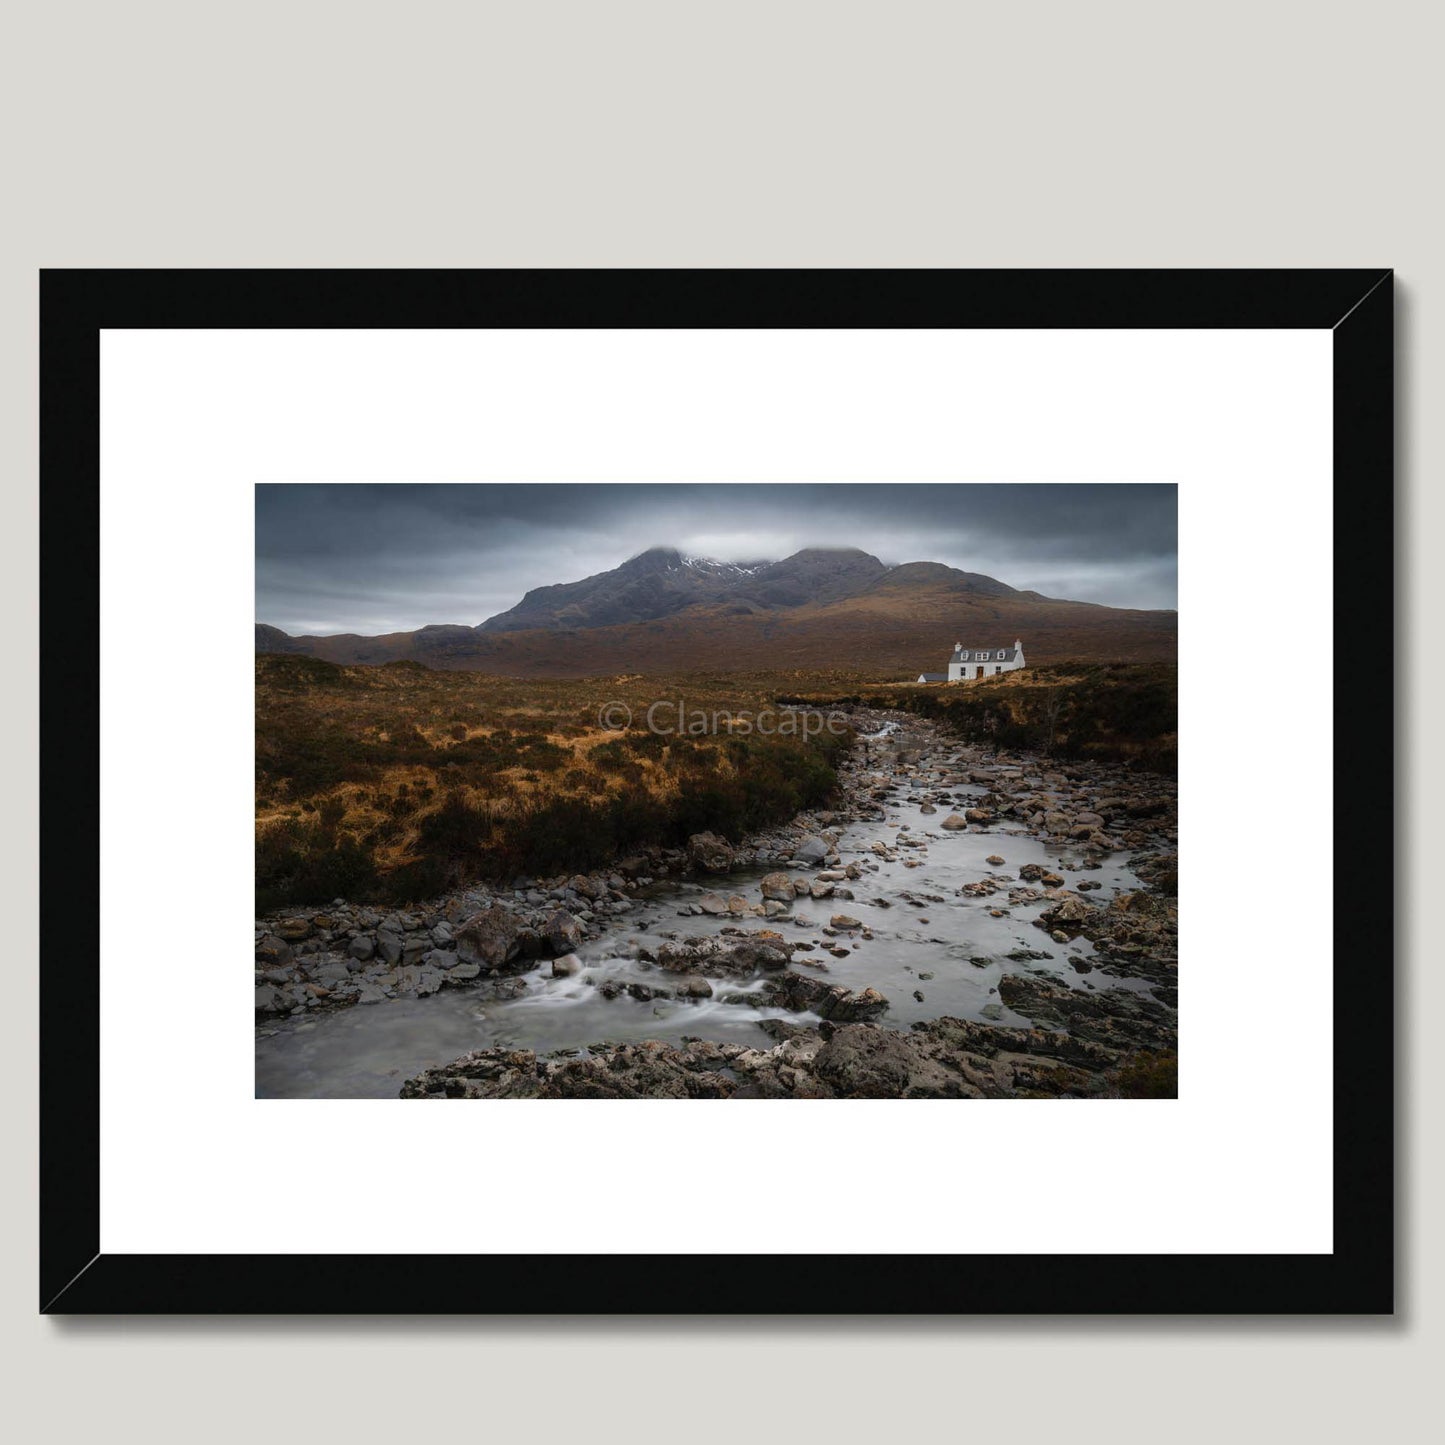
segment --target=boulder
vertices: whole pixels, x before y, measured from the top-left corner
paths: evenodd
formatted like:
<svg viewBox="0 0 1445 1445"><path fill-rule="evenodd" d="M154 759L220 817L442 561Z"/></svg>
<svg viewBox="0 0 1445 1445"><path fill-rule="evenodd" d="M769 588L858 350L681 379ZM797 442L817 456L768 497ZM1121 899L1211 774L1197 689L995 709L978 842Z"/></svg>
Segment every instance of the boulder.
<svg viewBox="0 0 1445 1445"><path fill-rule="evenodd" d="M847 994L843 997L834 999L826 1017L835 1021L862 1022L876 1018L889 1009L889 1000L875 989L868 987L857 993Z"/></svg>
<svg viewBox="0 0 1445 1445"><path fill-rule="evenodd" d="M258 964L275 968L284 967L291 962L294 952L289 943L275 935L265 935L255 947L255 960Z"/></svg>
<svg viewBox="0 0 1445 1445"><path fill-rule="evenodd" d="M1073 1039L1115 1049L1174 1049L1177 1044L1177 1015L1173 1008L1141 992L1115 987L1090 994L1037 976L1005 975L999 979L999 997L1008 1008L1039 1025L1064 1028Z"/></svg>
<svg viewBox="0 0 1445 1445"><path fill-rule="evenodd" d="M272 931L281 939L288 942L298 942L310 937L313 931L313 926L310 920L300 917L292 917L277 921Z"/></svg>
<svg viewBox="0 0 1445 1445"><path fill-rule="evenodd" d="M553 954L560 955L574 952L583 941L584 931L580 922L565 910L558 908L548 917L543 928L546 940Z"/></svg>
<svg viewBox="0 0 1445 1445"><path fill-rule="evenodd" d="M788 902L794 899L796 890L792 880L785 872L776 872L766 875L761 881L760 888L763 899Z"/></svg>
<svg viewBox="0 0 1445 1445"><path fill-rule="evenodd" d="M657 965L666 971L678 973L705 973L746 977L767 970L785 968L790 961L793 948L781 935L770 930L761 930L738 937L691 938L684 941L664 943L657 951Z"/></svg>
<svg viewBox="0 0 1445 1445"><path fill-rule="evenodd" d="M1069 894L1051 907L1043 911L1038 920L1039 925L1053 931L1065 930L1070 933L1080 931L1099 918L1099 910L1077 894Z"/></svg>
<svg viewBox="0 0 1445 1445"><path fill-rule="evenodd" d="M794 1011L812 1011L824 1019L853 1022L876 1018L889 1008L889 1000L871 987L855 993L839 985L831 985L822 979L787 971L768 981L765 987L774 1005Z"/></svg>
<svg viewBox="0 0 1445 1445"><path fill-rule="evenodd" d="M825 841L815 836L808 836L799 844L795 847L793 857L804 863L821 864L826 860L830 851L829 846Z"/></svg>
<svg viewBox="0 0 1445 1445"><path fill-rule="evenodd" d="M348 949L349 956L361 962L369 962L375 954L375 942L369 935L360 935L349 942Z"/></svg>
<svg viewBox="0 0 1445 1445"><path fill-rule="evenodd" d="M968 825L965 818L956 813L952 813L939 824L941 828L948 831L958 831L965 830Z"/></svg>
<svg viewBox="0 0 1445 1445"><path fill-rule="evenodd" d="M454 934L458 955L463 962L477 964L486 969L501 968L513 962L521 953L519 937L520 927L514 914L499 905L493 906L471 915L456 929Z"/></svg>
<svg viewBox="0 0 1445 1445"><path fill-rule="evenodd" d="M815 1055L814 1068L817 1076L841 1097L869 1098L918 1097L964 1097L978 1092L967 1084L959 1071L928 1057L926 1040L891 1029L859 1025L836 1029Z"/></svg>
<svg viewBox="0 0 1445 1445"><path fill-rule="evenodd" d="M582 962L575 953L568 953L552 959L551 970L553 977L568 977L577 975L582 969Z"/></svg>
<svg viewBox="0 0 1445 1445"><path fill-rule="evenodd" d="M839 913L833 915L830 921L830 926L835 929L844 930L854 930L862 927L861 921L849 915Z"/></svg>
<svg viewBox="0 0 1445 1445"><path fill-rule="evenodd" d="M401 939L397 934L385 929L378 931L376 942L377 951L382 961L389 966L393 966L402 960L403 944Z"/></svg>
<svg viewBox="0 0 1445 1445"><path fill-rule="evenodd" d="M734 856L732 847L726 840L710 832L693 834L688 840L687 851L689 862L695 870L710 873L727 873L732 869Z"/></svg>

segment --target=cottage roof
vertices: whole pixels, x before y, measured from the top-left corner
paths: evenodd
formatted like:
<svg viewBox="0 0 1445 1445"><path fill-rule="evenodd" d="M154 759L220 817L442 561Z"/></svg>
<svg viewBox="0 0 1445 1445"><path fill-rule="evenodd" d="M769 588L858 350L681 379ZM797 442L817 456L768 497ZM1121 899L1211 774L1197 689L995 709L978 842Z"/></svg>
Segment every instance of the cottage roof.
<svg viewBox="0 0 1445 1445"><path fill-rule="evenodd" d="M955 647L949 662L958 663L976 661L1015 661L1021 650L1016 644L996 645L991 648L981 647ZM1003 657L998 657L1001 652Z"/></svg>

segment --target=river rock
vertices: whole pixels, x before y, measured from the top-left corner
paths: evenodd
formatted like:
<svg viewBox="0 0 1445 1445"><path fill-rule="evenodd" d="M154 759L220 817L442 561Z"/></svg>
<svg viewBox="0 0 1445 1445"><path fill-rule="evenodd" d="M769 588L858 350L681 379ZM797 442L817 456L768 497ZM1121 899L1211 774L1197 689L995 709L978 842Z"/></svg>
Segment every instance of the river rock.
<svg viewBox="0 0 1445 1445"><path fill-rule="evenodd" d="M1177 1045L1176 1010L1144 993L1129 989L1113 988L1092 993L1034 976L1003 975L998 984L1001 1001L1018 1014L1035 1021L1066 1028L1071 1038L1119 1050L1145 1049L1173 1050Z"/></svg>
<svg viewBox="0 0 1445 1445"><path fill-rule="evenodd" d="M1098 915L1098 909L1076 894L1069 894L1051 907L1043 911L1037 921L1039 925L1051 930L1066 930L1076 933L1088 926Z"/></svg>
<svg viewBox="0 0 1445 1445"><path fill-rule="evenodd" d="M878 1017L890 1007L888 999L871 987L855 993L839 985L830 985L824 980L787 971L769 981L765 986L775 1005L796 1012L811 1011L823 1018L841 1021L862 1021Z"/></svg>
<svg viewBox="0 0 1445 1445"><path fill-rule="evenodd" d="M711 832L693 834L688 840L687 853L690 864L696 870L709 873L728 873L733 865L734 855L732 847L726 840Z"/></svg>
<svg viewBox="0 0 1445 1445"><path fill-rule="evenodd" d="M289 943L272 933L263 937L255 947L255 961L263 966L282 967L289 965L293 958L294 951Z"/></svg>
<svg viewBox="0 0 1445 1445"><path fill-rule="evenodd" d="M309 938L314 930L310 920L302 917L291 917L279 920L274 924L273 931L281 940L294 943Z"/></svg>
<svg viewBox="0 0 1445 1445"><path fill-rule="evenodd" d="M351 940L348 946L348 953L351 958L364 963L370 961L375 953L375 943L372 937L363 934Z"/></svg>
<svg viewBox="0 0 1445 1445"><path fill-rule="evenodd" d="M794 848L793 857L800 862L812 864L821 864L826 860L830 851L829 845L823 840L815 836L807 836Z"/></svg>
<svg viewBox="0 0 1445 1445"><path fill-rule="evenodd" d="M561 955L573 952L581 945L585 933L580 922L565 910L559 908L548 917L544 926L544 932L547 943L554 954Z"/></svg>
<svg viewBox="0 0 1445 1445"><path fill-rule="evenodd" d="M728 905L726 900L720 895L714 892L706 892L698 899L697 906L703 913L712 916L719 916L728 912Z"/></svg>
<svg viewBox="0 0 1445 1445"><path fill-rule="evenodd" d="M968 1086L960 1072L928 1057L924 1039L895 1030L863 1025L835 1029L814 1058L814 1073L839 1096L858 1098L956 1098L980 1092Z"/></svg>
<svg viewBox="0 0 1445 1445"><path fill-rule="evenodd" d="M552 960L551 971L553 977L569 977L577 975L582 970L582 963L579 957L574 953L569 952Z"/></svg>
<svg viewBox="0 0 1445 1445"><path fill-rule="evenodd" d="M792 880L785 872L776 872L766 875L761 881L760 886L762 898L781 902L790 902L794 899L796 891Z"/></svg>
<svg viewBox="0 0 1445 1445"><path fill-rule="evenodd" d="M952 813L938 825L943 829L949 831L958 831L965 830L968 825L965 818L956 813Z"/></svg>
<svg viewBox="0 0 1445 1445"><path fill-rule="evenodd" d="M274 985L262 984L255 988L255 1009L256 1013L271 1014L288 1011L291 1006L289 1001Z"/></svg>
<svg viewBox="0 0 1445 1445"><path fill-rule="evenodd" d="M779 934L768 929L738 937L693 938L663 944L657 951L657 965L670 972L751 976L765 970L786 968L794 947Z"/></svg>
<svg viewBox="0 0 1445 1445"><path fill-rule="evenodd" d="M477 964L486 969L501 968L514 961L520 955L519 924L515 915L499 905L493 905L468 917L454 932L458 955L463 962ZM557 952L568 952L570 948L561 948Z"/></svg>
<svg viewBox="0 0 1445 1445"><path fill-rule="evenodd" d="M844 930L854 930L862 927L861 921L849 915L841 914L834 914L830 921L830 926L835 929Z"/></svg>

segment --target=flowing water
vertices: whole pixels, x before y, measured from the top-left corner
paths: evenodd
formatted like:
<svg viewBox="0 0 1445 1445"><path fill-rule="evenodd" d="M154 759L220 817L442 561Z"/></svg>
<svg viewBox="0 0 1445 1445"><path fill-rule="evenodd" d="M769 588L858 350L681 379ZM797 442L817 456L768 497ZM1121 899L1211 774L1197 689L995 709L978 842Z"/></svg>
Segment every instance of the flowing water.
<svg viewBox="0 0 1445 1445"><path fill-rule="evenodd" d="M816 1024L817 1016L758 1005L672 998L641 1001L625 993L608 1000L596 986L609 979L673 988L684 981L636 957L638 946L653 950L668 937L710 935L727 927L768 928L819 947L795 956L794 970L810 974L809 962L826 964L825 981L852 989L875 988L891 1001L882 1023L896 1028L945 1015L1017 1025L1028 1023L999 1002L996 985L1004 972L1040 972L1078 989L1105 986L1086 970L1091 946L1085 939L1059 945L1031 923L1047 903L1008 906L1008 888L1028 862L1066 871L1070 887L1087 878L1102 886L1089 896L1097 903L1140 886L1122 852L1083 872L1084 855L1018 832L946 832L939 827L949 808L925 815L906 783L884 805L884 818L848 824L837 848L844 865L855 861L865 870L860 880L838 884L854 898L796 901L793 921L678 915L678 910L710 890L759 902L758 881L778 864L701 883L662 882L639 894L634 910L578 950L583 972L554 980L548 960L527 975L517 998L495 1000L488 985L285 1020L257 1036L257 1097L395 1098L405 1078L473 1049L501 1046L547 1051L599 1043L657 1039L676 1044L688 1036L771 1047L774 1042L759 1025L769 1017ZM836 912L858 918L873 938L819 933ZM959 896L959 886L994 876L1001 887L992 897ZM709 980L718 995L759 990L763 981ZM985 789L955 785L949 790L960 810ZM897 861L875 857L870 845L880 841L898 849ZM1107 987L1143 987L1144 983L1110 977ZM850 948L842 959L824 952L822 944ZM899 838L923 838L927 847L899 847ZM807 869L783 868L794 879L808 876ZM988 865L990 855L1002 856L1004 865Z"/></svg>

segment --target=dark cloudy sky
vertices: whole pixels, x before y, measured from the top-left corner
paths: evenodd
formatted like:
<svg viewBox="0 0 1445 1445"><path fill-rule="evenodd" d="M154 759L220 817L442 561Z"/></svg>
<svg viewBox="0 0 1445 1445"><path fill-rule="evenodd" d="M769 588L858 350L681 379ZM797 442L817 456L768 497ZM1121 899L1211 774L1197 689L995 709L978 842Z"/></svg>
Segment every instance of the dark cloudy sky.
<svg viewBox="0 0 1445 1445"><path fill-rule="evenodd" d="M1177 578L1176 488L1172 485L809 485L270 485L256 487L256 618L292 633L387 632L436 623L475 624L511 607L531 587L575 580L611 568L651 546L674 546L686 553L732 561L777 559L808 546L857 546L890 563L937 561L1056 597L1128 607L1175 608Z"/></svg>

